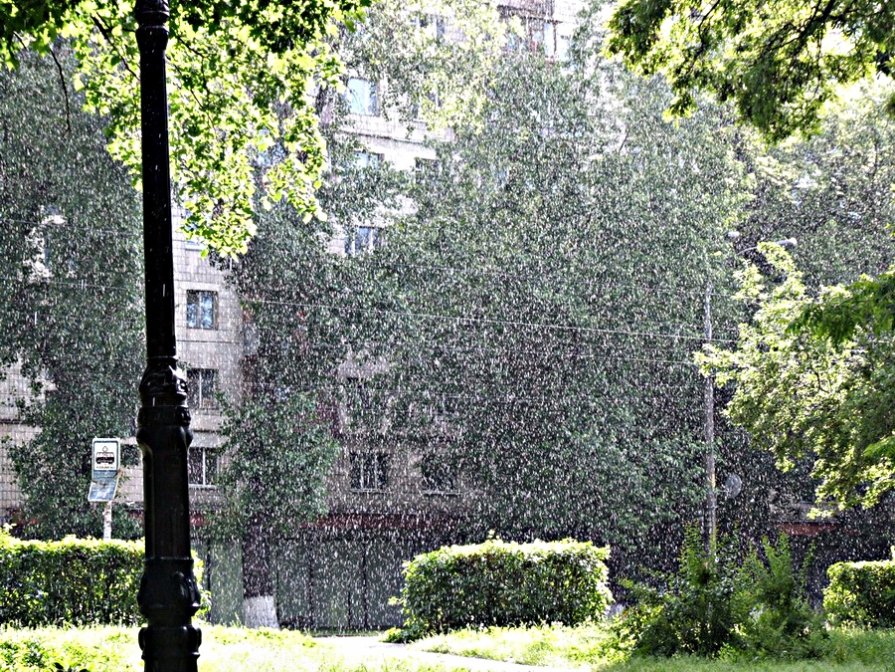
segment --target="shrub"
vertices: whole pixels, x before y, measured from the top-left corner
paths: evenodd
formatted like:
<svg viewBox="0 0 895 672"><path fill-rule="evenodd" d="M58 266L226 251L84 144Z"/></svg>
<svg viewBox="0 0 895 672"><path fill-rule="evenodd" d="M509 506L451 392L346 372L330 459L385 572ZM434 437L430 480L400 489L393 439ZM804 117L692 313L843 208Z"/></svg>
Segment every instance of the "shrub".
<svg viewBox="0 0 895 672"><path fill-rule="evenodd" d="M775 547L766 539L761 540L766 561L762 561L754 550L747 557L738 573L732 603L734 630L733 648L748 655L752 660L756 657L768 657L798 659L818 657L823 654L828 637L822 616L811 608L806 595L806 571L811 562L811 556L807 557L798 573L795 569L788 540L785 535L780 535Z"/></svg>
<svg viewBox="0 0 895 672"><path fill-rule="evenodd" d="M0 531L0 622L17 627L37 627L47 625L80 625L102 623L136 624L140 618L136 602L136 596L142 571L143 549L139 542L84 540L68 537L59 542L22 541Z"/></svg>
<svg viewBox="0 0 895 672"><path fill-rule="evenodd" d="M595 547L592 543L569 540L520 544L490 539L482 544L444 547L419 555L404 565L405 584L399 601L402 605L405 622L402 634L392 634L393 638L413 639L431 632L440 632L470 626L502 626L559 622L570 625L601 617L613 599L606 584L608 549Z"/></svg>
<svg viewBox="0 0 895 672"><path fill-rule="evenodd" d="M895 626L895 560L854 562L841 562L830 566L827 572L831 582L824 592L823 603L829 621L833 624L854 625L854 626L888 628Z"/></svg>
<svg viewBox="0 0 895 672"><path fill-rule="evenodd" d="M698 534L694 529L689 529L682 547L678 573L664 578L662 587L622 582L633 594L635 605L626 610L614 628L622 646L628 646L641 654L669 656L680 653L707 655L715 654L730 641L734 623L731 605L735 582L734 563L719 561L718 556L705 550Z"/></svg>
<svg viewBox="0 0 895 672"><path fill-rule="evenodd" d="M678 573L665 579L663 588L629 584L637 603L614 626L621 645L643 654L669 656L681 653L713 656L723 650L734 656L793 658L821 656L826 639L822 618L811 609L805 594L804 568L798 572L794 569L788 539L782 534L775 547L766 538L762 544L765 561L753 550L738 567L736 550L730 541L712 553L705 549L697 532L690 529L685 539Z"/></svg>

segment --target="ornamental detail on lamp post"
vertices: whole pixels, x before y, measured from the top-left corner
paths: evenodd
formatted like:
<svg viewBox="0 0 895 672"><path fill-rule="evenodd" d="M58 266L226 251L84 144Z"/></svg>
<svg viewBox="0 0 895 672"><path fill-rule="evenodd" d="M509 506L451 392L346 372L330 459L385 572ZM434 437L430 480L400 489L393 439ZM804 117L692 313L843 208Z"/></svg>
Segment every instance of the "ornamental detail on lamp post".
<svg viewBox="0 0 895 672"><path fill-rule="evenodd" d="M140 384L141 407L138 416L137 440L143 455L145 550L144 570L137 599L147 623L139 636L146 672L196 672L201 632L190 623L200 604L191 555L187 454L192 438L186 380L177 367L176 351L171 202L165 67L165 54L168 38L168 3L164 0L137 0L135 10L140 61L142 154L144 203L143 218L145 275L147 366Z"/></svg>

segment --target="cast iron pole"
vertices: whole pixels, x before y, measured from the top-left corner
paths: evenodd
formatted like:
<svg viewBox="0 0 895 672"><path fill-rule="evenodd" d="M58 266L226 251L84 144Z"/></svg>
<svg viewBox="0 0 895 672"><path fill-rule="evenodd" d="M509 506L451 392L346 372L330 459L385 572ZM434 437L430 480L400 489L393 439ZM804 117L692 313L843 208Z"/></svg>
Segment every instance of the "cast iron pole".
<svg viewBox="0 0 895 672"><path fill-rule="evenodd" d="M145 552L144 570L138 595L139 608L148 621L139 636L146 672L196 672L201 632L190 623L200 604L191 555L187 452L192 439L185 378L177 368L175 329L171 205L165 64L165 54L168 38L167 21L169 14L167 0L136 0L137 40L140 53L142 162L144 205L144 240L147 366L140 385L141 406L138 417L137 439L143 455Z"/></svg>

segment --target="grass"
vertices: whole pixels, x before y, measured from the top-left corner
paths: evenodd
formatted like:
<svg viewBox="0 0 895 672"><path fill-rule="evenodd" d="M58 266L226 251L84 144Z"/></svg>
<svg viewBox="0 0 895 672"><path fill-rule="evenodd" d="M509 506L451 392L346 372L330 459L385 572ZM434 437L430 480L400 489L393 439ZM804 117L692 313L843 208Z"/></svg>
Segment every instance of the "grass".
<svg viewBox="0 0 895 672"><path fill-rule="evenodd" d="M669 659L665 658L630 657L612 649L610 636L604 626L591 624L571 628L552 626L521 628L494 628L458 631L421 640L412 645L413 649L527 664L567 668L573 667L599 672L895 672L895 632L831 629L828 649L823 659L808 661L749 660L738 659L732 654L713 659L681 656Z"/></svg>
<svg viewBox="0 0 895 672"><path fill-rule="evenodd" d="M298 672L440 672L445 668L398 660L361 664L345 660L333 647L321 644L308 636L294 631L257 630L201 624L203 643L200 649L199 671L206 672L281 672L286 669ZM144 668L137 642L137 627L97 627L70 629L45 628L30 630L0 629L0 672L45 672L58 663L65 668L86 669L90 672L142 672Z"/></svg>
<svg viewBox="0 0 895 672"><path fill-rule="evenodd" d="M832 630L827 653L823 660L798 662L736 660L728 658L712 659L680 657L670 659L628 658L612 649L610 638L604 626L505 628L462 631L421 640L405 649L395 649L386 660L348 658L336 647L295 631L253 630L202 624L203 638L199 668L203 672L280 672L285 669L300 672L439 672L464 669L463 663L432 664L416 657L419 652L431 651L535 665L566 668L576 667L589 672L895 672L895 631ZM0 628L0 672L46 672L55 664L93 672L143 672L136 628L99 627L95 628L19 630Z"/></svg>

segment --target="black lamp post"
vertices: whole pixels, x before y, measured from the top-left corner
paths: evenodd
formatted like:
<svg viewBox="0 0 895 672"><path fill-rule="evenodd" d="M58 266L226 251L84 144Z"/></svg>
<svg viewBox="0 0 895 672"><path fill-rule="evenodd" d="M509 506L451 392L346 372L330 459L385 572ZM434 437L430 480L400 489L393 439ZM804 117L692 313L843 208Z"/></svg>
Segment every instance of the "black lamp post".
<svg viewBox="0 0 895 672"><path fill-rule="evenodd" d="M187 452L192 439L186 381L177 368L173 271L171 202L168 136L165 54L168 38L167 21L169 14L167 0L136 0L137 39L140 55L142 154L147 363L140 386L141 406L138 417L137 440L143 454L145 561L137 602L148 623L139 636L146 672L196 672L201 632L190 623L200 604L191 555Z"/></svg>

